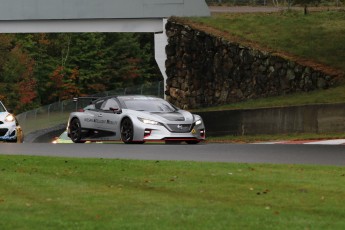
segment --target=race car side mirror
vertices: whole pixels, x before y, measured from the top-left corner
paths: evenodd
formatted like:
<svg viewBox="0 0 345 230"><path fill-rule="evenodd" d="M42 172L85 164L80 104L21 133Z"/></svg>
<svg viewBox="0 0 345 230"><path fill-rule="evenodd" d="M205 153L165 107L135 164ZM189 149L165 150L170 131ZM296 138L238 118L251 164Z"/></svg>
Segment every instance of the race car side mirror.
<svg viewBox="0 0 345 230"><path fill-rule="evenodd" d="M118 114L122 113L122 110L119 108L115 108L111 107L109 108L112 112L113 110L114 115L116 112Z"/></svg>

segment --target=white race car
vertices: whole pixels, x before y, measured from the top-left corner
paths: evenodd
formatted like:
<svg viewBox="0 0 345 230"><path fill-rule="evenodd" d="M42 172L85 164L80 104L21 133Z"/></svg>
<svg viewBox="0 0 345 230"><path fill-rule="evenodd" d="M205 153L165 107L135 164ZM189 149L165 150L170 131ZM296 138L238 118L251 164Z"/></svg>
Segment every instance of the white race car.
<svg viewBox="0 0 345 230"><path fill-rule="evenodd" d="M1 101L0 102L0 141L13 142L19 142L19 143L23 142L23 134L22 130L17 121L14 115L9 112L5 107Z"/></svg>
<svg viewBox="0 0 345 230"><path fill-rule="evenodd" d="M70 138L76 143L83 143L87 141L102 141L121 140L125 143L143 143L147 141L158 140L169 142L180 142L184 141L189 144L197 144L205 139L205 127L202 119L200 116L178 108L160 98L148 96L136 95L128 96L114 96L97 99L81 111L71 113L69 117L67 131Z"/></svg>

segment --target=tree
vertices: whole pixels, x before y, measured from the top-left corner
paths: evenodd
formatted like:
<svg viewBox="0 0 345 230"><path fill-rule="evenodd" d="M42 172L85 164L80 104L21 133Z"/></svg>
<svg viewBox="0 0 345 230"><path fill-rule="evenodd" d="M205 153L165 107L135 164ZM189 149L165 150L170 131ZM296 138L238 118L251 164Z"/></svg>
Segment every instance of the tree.
<svg viewBox="0 0 345 230"><path fill-rule="evenodd" d="M44 104L49 102L47 99L51 93L46 86L49 82L48 76L54 71L58 63L54 56L55 50L54 45L52 42L52 36L57 36L54 34L48 34L43 33L39 34L17 34L16 37L15 43L22 47L23 51L27 53L35 62L33 70L33 76L36 80L37 84L37 88L38 98L40 104Z"/></svg>
<svg viewBox="0 0 345 230"><path fill-rule="evenodd" d="M27 53L23 52L20 46L8 46L10 40L13 45L13 37L6 37L6 35L1 36L0 37L0 41L4 41L2 38L5 36L6 43L1 44L6 44L7 48L2 55L6 55L6 59L2 58L1 68L2 93L3 91L2 98L8 106L16 111L23 111L27 109L33 108L37 105L35 100L37 95L36 90L36 81L33 77L34 62Z"/></svg>
<svg viewBox="0 0 345 230"><path fill-rule="evenodd" d="M32 71L32 77L36 81L37 99L40 104L46 104L71 97L96 93L107 90L111 90L121 87L129 86L135 84L141 84L148 81L160 79L160 75L153 56L153 34L117 33L62 33L46 34L18 34L12 39L2 41L4 46L8 45L11 47L17 46L35 62ZM2 75L0 59L0 81Z"/></svg>
<svg viewBox="0 0 345 230"><path fill-rule="evenodd" d="M12 36L10 36L6 34L0 34L0 100L6 103L7 105L7 91L6 76L3 72L4 67L8 59L10 54L10 50L12 49Z"/></svg>
<svg viewBox="0 0 345 230"><path fill-rule="evenodd" d="M150 81L159 79L159 71L156 63L154 59L153 40L153 34L133 34L135 33L115 34L116 33L107 35L106 45L110 47L108 55L110 57L110 63L107 74L108 78L111 79L112 84L112 88L128 86L136 84L142 84Z"/></svg>

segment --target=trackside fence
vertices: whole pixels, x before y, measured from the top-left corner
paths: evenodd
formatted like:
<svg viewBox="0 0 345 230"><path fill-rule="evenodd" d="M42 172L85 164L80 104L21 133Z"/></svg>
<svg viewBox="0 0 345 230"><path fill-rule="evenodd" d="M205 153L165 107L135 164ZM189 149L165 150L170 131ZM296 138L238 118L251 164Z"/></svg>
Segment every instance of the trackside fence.
<svg viewBox="0 0 345 230"><path fill-rule="evenodd" d="M78 103L74 102L73 99L53 103L33 110L32 110L21 113L16 116L22 128L25 135L38 130L48 129L67 122L69 114L79 109L84 107L90 103L91 99L86 99L78 100ZM150 95L159 97L164 98L164 85L163 81L153 83L130 87L117 89L115 90L99 93L94 95L90 95L90 97L101 97L115 95L127 95L131 94Z"/></svg>

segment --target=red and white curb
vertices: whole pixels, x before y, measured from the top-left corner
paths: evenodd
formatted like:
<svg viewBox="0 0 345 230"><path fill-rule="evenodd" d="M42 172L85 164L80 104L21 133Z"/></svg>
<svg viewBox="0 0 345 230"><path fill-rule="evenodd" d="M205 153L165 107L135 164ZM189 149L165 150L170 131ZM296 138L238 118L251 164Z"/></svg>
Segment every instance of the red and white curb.
<svg viewBox="0 0 345 230"><path fill-rule="evenodd" d="M256 144L300 144L317 145L345 145L345 139L334 139L332 140L307 140L289 141L281 141L267 142L253 143Z"/></svg>

